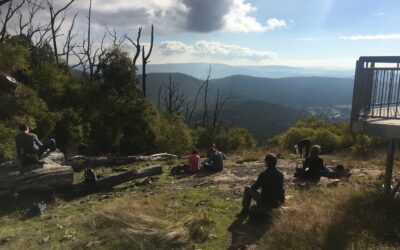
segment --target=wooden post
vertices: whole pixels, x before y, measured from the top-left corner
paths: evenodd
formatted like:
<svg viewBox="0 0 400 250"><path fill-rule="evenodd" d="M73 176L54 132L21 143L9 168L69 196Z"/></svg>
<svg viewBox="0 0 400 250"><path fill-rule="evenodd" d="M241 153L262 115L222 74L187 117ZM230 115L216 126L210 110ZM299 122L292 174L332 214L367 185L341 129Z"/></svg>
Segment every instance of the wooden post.
<svg viewBox="0 0 400 250"><path fill-rule="evenodd" d="M384 189L385 195L389 196L391 193L391 188L392 176L393 168L394 156L396 144L396 139L391 139L391 141L389 147L387 158L386 169L385 174L385 178Z"/></svg>

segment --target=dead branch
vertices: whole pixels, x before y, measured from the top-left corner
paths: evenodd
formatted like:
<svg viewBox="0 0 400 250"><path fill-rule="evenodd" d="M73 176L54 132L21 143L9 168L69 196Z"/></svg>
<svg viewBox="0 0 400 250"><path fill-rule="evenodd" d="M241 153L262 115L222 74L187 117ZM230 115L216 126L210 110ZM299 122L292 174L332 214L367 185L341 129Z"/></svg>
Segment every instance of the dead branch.
<svg viewBox="0 0 400 250"><path fill-rule="evenodd" d="M149 61L148 60L151 54L153 48L154 34L154 28L152 24L151 31L151 39L149 51L147 55L146 55L144 46L142 46L142 88L143 94L146 98L146 66Z"/></svg>
<svg viewBox="0 0 400 250"><path fill-rule="evenodd" d="M137 36L136 43L130 38L126 35L125 37L129 40L136 49L136 51L135 55L133 59L133 63L136 67L136 62L139 56L141 49L140 42L141 32L142 28L140 27L138 30L138 34Z"/></svg>

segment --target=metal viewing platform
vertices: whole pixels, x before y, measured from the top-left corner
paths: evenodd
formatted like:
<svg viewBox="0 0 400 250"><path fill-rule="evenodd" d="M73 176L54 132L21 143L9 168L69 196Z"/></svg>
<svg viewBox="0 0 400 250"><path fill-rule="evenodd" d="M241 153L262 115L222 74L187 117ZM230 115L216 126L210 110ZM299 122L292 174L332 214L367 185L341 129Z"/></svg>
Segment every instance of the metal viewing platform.
<svg viewBox="0 0 400 250"><path fill-rule="evenodd" d="M385 191L388 195L391 189L391 185L394 155L396 139L400 139L400 56L380 56L376 57L360 57L356 64L356 69L354 83L352 108L351 117L351 129L354 134L363 134L386 137L392 139L390 145L387 160L385 183Z"/></svg>

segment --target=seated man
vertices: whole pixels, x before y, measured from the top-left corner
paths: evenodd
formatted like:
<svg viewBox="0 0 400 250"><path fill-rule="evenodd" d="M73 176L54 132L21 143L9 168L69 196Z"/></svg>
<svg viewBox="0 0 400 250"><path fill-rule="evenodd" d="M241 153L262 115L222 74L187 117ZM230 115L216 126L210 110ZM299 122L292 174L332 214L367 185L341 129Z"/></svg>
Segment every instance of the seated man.
<svg viewBox="0 0 400 250"><path fill-rule="evenodd" d="M44 145L40 142L35 134L29 133L29 127L25 124L21 124L19 127L20 133L15 137L16 143L17 158L21 160L21 165L24 166L32 164L38 164L42 165L44 163L39 160L41 155L49 148L53 152L56 148L56 143L54 139L49 139Z"/></svg>
<svg viewBox="0 0 400 250"><path fill-rule="evenodd" d="M249 215L250 209L251 199L255 200L257 203L257 210L267 211L273 208L276 208L283 204L285 199L284 182L284 177L282 173L276 168L277 160L276 156L270 152L265 158L265 164L267 169L264 172L260 173L255 183L250 187L248 186L245 188L242 203L243 209L236 217L243 218ZM257 190L261 188L261 193Z"/></svg>
<svg viewBox="0 0 400 250"><path fill-rule="evenodd" d="M222 152L218 151L216 146L217 145L213 144L210 151L208 153L208 158L203 164L203 169L210 171L218 172L223 170L223 161L224 159L225 161L226 157Z"/></svg>

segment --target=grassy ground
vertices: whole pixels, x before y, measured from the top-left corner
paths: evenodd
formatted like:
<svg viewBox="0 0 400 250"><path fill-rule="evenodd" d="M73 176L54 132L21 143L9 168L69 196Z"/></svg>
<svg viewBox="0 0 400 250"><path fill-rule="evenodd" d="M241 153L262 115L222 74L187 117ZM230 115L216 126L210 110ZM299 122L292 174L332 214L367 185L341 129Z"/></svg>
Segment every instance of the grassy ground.
<svg viewBox="0 0 400 250"><path fill-rule="evenodd" d="M365 159L357 158L344 154L324 157L327 164L341 163L351 168L352 176L348 179L342 179L340 183L333 183L326 179L322 179L320 185L306 185L294 183L291 177L297 162L295 157L283 153L278 163L285 175L287 200L284 207L263 218L236 219L235 214L240 211L241 197L244 185L251 184L263 169L262 158L264 151L246 151L230 157L223 172L209 175L203 173L192 176L168 176L169 168L178 162L162 163L165 171L159 178L149 178L126 183L104 192L77 197L61 197L56 194L28 194L3 198L0 207L0 248L9 249L398 249L400 245L400 203L399 199L387 200L381 196L383 179L384 157ZM48 207L40 217L24 219L23 214L32 201L46 200ZM122 169L103 168L96 171L103 176L115 173ZM144 165L129 165L122 168L127 169L140 167ZM77 174L76 180L80 180L82 174Z"/></svg>

